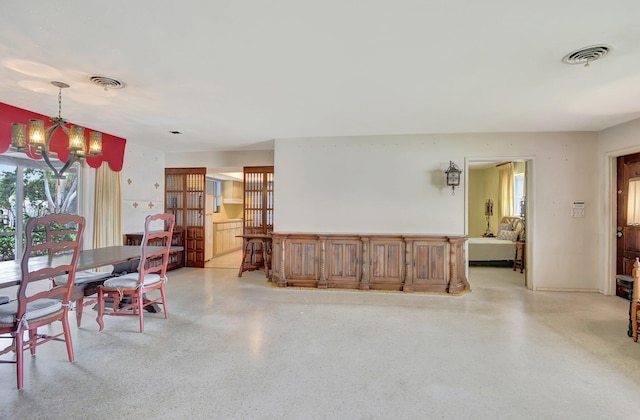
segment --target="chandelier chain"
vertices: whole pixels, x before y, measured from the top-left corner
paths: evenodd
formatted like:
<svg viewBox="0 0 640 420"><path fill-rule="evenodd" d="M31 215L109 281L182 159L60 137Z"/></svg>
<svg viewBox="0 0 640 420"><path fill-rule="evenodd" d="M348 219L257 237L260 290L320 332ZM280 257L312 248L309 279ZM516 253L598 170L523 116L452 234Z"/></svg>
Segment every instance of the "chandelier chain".
<svg viewBox="0 0 640 420"><path fill-rule="evenodd" d="M61 103L62 87L59 87L58 100L58 107L59 109L58 118L61 119Z"/></svg>

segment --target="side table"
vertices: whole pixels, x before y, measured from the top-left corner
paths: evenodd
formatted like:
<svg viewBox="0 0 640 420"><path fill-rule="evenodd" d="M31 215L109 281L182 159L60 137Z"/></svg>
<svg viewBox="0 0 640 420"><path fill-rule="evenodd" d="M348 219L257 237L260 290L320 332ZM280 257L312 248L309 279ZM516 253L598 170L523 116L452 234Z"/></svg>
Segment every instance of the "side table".
<svg viewBox="0 0 640 420"><path fill-rule="evenodd" d="M515 271L519 266L521 274L525 268L525 256L526 252L525 247L525 242L517 241L519 242L515 242L515 254L514 258L513 271Z"/></svg>

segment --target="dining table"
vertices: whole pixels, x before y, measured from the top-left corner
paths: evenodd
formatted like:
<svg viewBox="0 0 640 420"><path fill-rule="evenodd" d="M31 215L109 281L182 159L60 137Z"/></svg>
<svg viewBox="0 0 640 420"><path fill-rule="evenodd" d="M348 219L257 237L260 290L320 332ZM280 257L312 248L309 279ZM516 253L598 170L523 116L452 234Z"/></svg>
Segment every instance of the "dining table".
<svg viewBox="0 0 640 420"><path fill-rule="evenodd" d="M141 247L138 245L122 245L82 250L77 261L76 271L83 271L105 266L117 264L140 259L141 255ZM0 261L0 289L19 285L22 277L21 260ZM71 254L55 255L54 257L44 256L33 257L29 259L29 266L31 270L35 270L49 266L63 264L71 260ZM179 251L183 247L172 247L170 249ZM157 248L159 250L163 248L159 246L147 248L151 249Z"/></svg>

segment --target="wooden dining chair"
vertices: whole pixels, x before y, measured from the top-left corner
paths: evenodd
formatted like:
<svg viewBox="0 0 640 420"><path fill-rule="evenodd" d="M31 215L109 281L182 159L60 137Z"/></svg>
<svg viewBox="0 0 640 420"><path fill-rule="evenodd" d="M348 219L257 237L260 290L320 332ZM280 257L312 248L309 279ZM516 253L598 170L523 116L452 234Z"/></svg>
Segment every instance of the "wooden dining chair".
<svg viewBox="0 0 640 420"><path fill-rule="evenodd" d="M144 234L141 244L141 257L138 267L138 271L106 280L103 285L98 287L98 314L97 321L101 332L104 328L103 316L112 316L137 316L139 320L140 332L144 333L144 308L162 304L165 319L168 318L168 312L165 293L166 273L175 219L172 214L162 213L146 216ZM154 291L160 291L160 296L154 299L149 299L146 294ZM112 304L110 311L106 311L106 300ZM163 227L159 230L152 230L161 222Z"/></svg>
<svg viewBox="0 0 640 420"><path fill-rule="evenodd" d="M73 363L74 357L68 318L68 305L80 249L86 219L80 216L67 214L52 214L43 217L30 219L25 228L25 248L21 263L22 276L17 295L17 299L9 303L0 305L0 334L9 334L13 343L1 353L6 353L13 350L16 354L15 361L5 360L0 361L4 363L16 363L17 389L23 388L24 353L28 349L34 357L37 346L53 340L65 342L69 361ZM62 332L38 334L38 328L56 322L62 322ZM68 284L54 286L50 279L63 273L69 277ZM43 288L34 282L45 281L52 286L43 291L34 292L34 288ZM28 330L28 340L24 340L24 332Z"/></svg>

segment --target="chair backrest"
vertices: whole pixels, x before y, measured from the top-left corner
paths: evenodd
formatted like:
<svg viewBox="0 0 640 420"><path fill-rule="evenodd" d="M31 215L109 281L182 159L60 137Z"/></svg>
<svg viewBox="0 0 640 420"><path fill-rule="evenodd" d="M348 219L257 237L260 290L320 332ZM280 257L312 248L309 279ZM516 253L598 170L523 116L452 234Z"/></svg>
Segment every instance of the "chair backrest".
<svg viewBox="0 0 640 420"><path fill-rule="evenodd" d="M145 226L143 238L141 242L141 259L138 267L139 277L139 282L143 283L145 274L158 273L163 280L166 276L166 271L169 258L169 254L175 221L174 215L167 213L161 213L159 214L150 215L145 218ZM157 227L161 224L161 229Z"/></svg>
<svg viewBox="0 0 640 420"><path fill-rule="evenodd" d="M68 301L75 277L76 267L79 256L85 224L85 220L82 216L67 214L52 214L28 220L25 230L25 248L21 263L22 278L18 292L18 319L21 319L26 310L27 303L40 298L55 298L62 299L65 305ZM62 274L67 274L69 279L68 284L58 286L30 295L27 290L31 282L49 279Z"/></svg>

